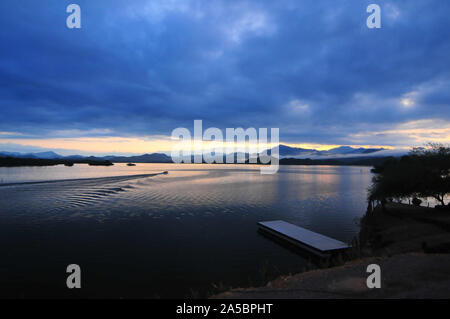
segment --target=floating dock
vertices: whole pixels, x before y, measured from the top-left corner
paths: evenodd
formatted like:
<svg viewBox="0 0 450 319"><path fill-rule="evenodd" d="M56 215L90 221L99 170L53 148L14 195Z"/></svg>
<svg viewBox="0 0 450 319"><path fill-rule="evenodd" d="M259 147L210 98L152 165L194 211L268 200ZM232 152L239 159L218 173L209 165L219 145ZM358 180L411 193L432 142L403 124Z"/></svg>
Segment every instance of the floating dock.
<svg viewBox="0 0 450 319"><path fill-rule="evenodd" d="M342 242L295 225L281 220L258 222L260 229L278 238L280 238L296 246L304 249L312 253L321 257L326 257L334 253L350 248L351 246Z"/></svg>

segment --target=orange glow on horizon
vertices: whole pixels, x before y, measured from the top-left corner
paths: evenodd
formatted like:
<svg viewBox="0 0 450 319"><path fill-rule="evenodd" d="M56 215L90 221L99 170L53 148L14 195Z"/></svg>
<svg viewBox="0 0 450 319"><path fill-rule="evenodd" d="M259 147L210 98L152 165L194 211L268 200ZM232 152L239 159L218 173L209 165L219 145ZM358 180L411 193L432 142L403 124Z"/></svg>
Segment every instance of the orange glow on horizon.
<svg viewBox="0 0 450 319"><path fill-rule="evenodd" d="M281 144L292 147L298 148L313 149L317 150L324 151L343 146L349 146L355 148L379 148L390 149L394 149L394 147L393 146L381 145L359 145L347 144L343 145L333 144L299 144L283 143L279 143Z"/></svg>
<svg viewBox="0 0 450 319"><path fill-rule="evenodd" d="M30 146L48 149L55 149L76 150L89 153L133 153L138 154L160 152L170 152L175 145L179 145L179 141L162 138L161 137L154 139L138 137L79 137L75 138L61 138L39 139L1 139L0 142L7 143L18 144L24 146ZM321 150L327 150L341 146L336 144L296 144L279 142L282 144L291 147ZM186 142L182 149L187 150L189 149L197 151L203 149L210 149L213 147L220 147L220 143L203 142L196 147ZM241 152L245 146L249 147L248 143L245 145L231 144L224 142L223 144L225 152L236 149ZM347 145L352 147L379 148L392 149L395 147L382 145ZM275 145L267 144L260 146L260 150L275 146Z"/></svg>
<svg viewBox="0 0 450 319"><path fill-rule="evenodd" d="M193 153L203 150L213 150L220 151L222 146L225 153L236 151L240 152L244 150L252 152L259 151L275 146L275 144L263 144L259 145L246 143L221 143L213 141L203 141L199 143L183 142L164 135L125 137L106 136L98 137L57 137L45 139L21 138L21 133L0 131L0 143L9 143L24 146L37 147L45 149L62 150L92 154L120 153L137 154L161 152L170 153L176 145L181 151L191 149ZM353 147L395 149L402 149L410 147L423 145L427 142L438 142L450 144L450 125L448 121L437 119L426 119L422 120L412 121L402 123L385 130L362 131L347 135L354 143L344 144ZM323 151L342 146L338 144L296 143L285 143L281 140L280 144L298 148L313 149ZM403 141L397 146L378 144L358 144L359 141L370 140L381 136L384 140ZM109 130L99 130L105 134Z"/></svg>

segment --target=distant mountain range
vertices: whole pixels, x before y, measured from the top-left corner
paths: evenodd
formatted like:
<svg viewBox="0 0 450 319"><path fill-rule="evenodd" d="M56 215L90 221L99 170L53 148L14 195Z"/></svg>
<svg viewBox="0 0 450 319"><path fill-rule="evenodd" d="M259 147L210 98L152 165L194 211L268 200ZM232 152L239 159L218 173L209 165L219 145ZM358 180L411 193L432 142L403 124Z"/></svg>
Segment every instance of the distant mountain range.
<svg viewBox="0 0 450 319"><path fill-rule="evenodd" d="M30 153L6 152L0 152L0 157L28 158L37 159L53 159L76 160L80 160L84 159L89 160L107 161L119 163L129 162L140 163L171 163L172 161L171 157L162 153L145 154L137 156L115 156L111 155L107 156L87 156L77 155L63 156L51 151L46 152ZM336 158L340 157L357 156L373 156L380 152L386 150L382 148L355 148L348 146L343 146L324 151L321 151L313 149L297 148L279 144L279 156L282 158L310 158L332 157ZM248 160L248 153L244 155ZM272 153L272 149L267 153ZM236 158L237 153L233 155Z"/></svg>
<svg viewBox="0 0 450 319"><path fill-rule="evenodd" d="M384 148L355 148L348 146L342 146L325 151L321 151L314 149L297 148L279 144L279 155L282 157L306 157L310 156L314 157L323 156L356 155L364 154L366 155L371 154L385 150Z"/></svg>
<svg viewBox="0 0 450 319"><path fill-rule="evenodd" d="M63 156L58 154L54 152L49 151L49 152L30 153L6 152L0 152L0 157L28 158L37 159L53 159L76 160L80 160L84 159L94 161L102 161L107 160L111 162L121 163L125 162L144 163L168 163L172 162L171 157L161 153L145 154L138 156L104 156L100 157L96 156L87 156L77 155Z"/></svg>
<svg viewBox="0 0 450 319"><path fill-rule="evenodd" d="M50 151L46 152L30 153L8 152L0 152L0 157L5 157L24 158L45 159L57 159L64 158L64 156L62 156L54 152Z"/></svg>

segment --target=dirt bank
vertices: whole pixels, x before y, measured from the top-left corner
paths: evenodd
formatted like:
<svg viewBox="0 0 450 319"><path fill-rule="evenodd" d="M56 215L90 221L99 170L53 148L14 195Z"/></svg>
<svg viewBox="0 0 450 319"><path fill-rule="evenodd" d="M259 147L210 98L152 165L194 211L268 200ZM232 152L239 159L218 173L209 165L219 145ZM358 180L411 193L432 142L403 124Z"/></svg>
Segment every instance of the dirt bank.
<svg viewBox="0 0 450 319"><path fill-rule="evenodd" d="M408 205L388 203L383 210L380 205L361 220L361 250L359 258L347 262L342 266L310 271L290 276L282 276L268 283L265 287L239 289L234 289L215 296L213 298L368 298L450 298L450 212L441 212L431 208L415 207ZM368 265L374 263L381 266L381 281L382 285L380 289L367 289L366 281L368 274L366 270Z"/></svg>

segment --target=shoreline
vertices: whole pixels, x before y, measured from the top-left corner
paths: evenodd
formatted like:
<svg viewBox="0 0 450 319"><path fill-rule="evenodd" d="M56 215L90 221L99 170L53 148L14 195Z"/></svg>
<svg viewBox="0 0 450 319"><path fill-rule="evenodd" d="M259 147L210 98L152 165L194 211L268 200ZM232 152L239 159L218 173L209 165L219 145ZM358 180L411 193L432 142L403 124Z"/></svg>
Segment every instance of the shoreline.
<svg viewBox="0 0 450 319"><path fill-rule="evenodd" d="M141 161L124 161L106 160L99 158L90 158L88 157L80 159L49 159L27 158L5 157L0 157L0 167L32 167L65 165L69 167L75 164L86 164L94 166L111 166L118 163L152 164L203 164L226 165L275 165L271 162L266 164L261 163L259 160L255 163L249 163L247 158L244 163L226 163L226 160L222 163L206 163L208 162L196 163L193 161L190 163L180 163L164 161L153 161L149 162ZM288 157L279 159L278 166L349 166L370 167L380 164L393 157L388 156L380 157L374 156L372 157L350 157L318 159L304 158L290 158Z"/></svg>
<svg viewBox="0 0 450 319"><path fill-rule="evenodd" d="M261 287L237 288L210 296L214 299L252 299L256 298L267 299L285 298L289 299L306 298L324 298L328 299L341 298L450 298L450 212L440 211L426 207L417 207L405 204L387 203L384 209L379 205L371 212L367 212L361 221L359 256L350 259L340 265L307 271L287 276L280 276ZM366 281L368 274L366 270L368 265L373 263L380 265L382 285L381 289L367 289Z"/></svg>
<svg viewBox="0 0 450 319"><path fill-rule="evenodd" d="M64 165L70 167L76 164L87 164L91 166L111 166L115 165L110 161L106 160L95 160L86 158L84 159L49 159L27 158L5 157L0 157L0 167L44 167L49 166Z"/></svg>

